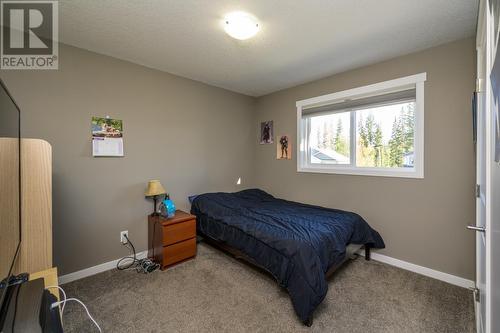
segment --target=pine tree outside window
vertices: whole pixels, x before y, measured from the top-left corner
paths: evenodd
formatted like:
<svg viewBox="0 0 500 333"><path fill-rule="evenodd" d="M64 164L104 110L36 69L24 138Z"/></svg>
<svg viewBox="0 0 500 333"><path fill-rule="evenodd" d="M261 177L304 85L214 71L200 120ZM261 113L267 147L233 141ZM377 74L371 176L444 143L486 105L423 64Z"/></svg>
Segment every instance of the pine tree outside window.
<svg viewBox="0 0 500 333"><path fill-rule="evenodd" d="M426 73L415 75L317 97L297 102L298 140L298 172L336 173L360 175L423 178L424 172L424 83L426 79Z"/></svg>

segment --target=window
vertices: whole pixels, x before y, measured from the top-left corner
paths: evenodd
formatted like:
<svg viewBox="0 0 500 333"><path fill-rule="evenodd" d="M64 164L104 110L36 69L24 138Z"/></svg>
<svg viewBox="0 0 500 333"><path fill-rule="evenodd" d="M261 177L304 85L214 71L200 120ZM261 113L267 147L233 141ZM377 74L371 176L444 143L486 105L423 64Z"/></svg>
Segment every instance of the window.
<svg viewBox="0 0 500 333"><path fill-rule="evenodd" d="M298 172L336 173L360 175L423 178L424 140L424 83L426 79L426 73L415 75L300 101L297 102L298 125Z"/></svg>

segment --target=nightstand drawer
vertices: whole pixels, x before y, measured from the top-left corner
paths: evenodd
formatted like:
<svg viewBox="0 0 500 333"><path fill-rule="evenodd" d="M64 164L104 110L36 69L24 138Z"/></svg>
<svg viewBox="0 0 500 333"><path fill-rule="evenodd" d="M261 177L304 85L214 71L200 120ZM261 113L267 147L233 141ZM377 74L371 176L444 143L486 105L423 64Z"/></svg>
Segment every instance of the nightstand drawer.
<svg viewBox="0 0 500 333"><path fill-rule="evenodd" d="M196 256L196 237L188 240L168 246L163 247L163 266L168 266L178 262Z"/></svg>
<svg viewBox="0 0 500 333"><path fill-rule="evenodd" d="M161 265L161 269L163 270L176 264L195 257L196 255L196 216L177 210L172 218L167 218L157 215L148 215L148 242L151 246L148 250L148 256Z"/></svg>
<svg viewBox="0 0 500 333"><path fill-rule="evenodd" d="M165 226L163 228L163 245L165 246L173 244L192 238L196 236L196 220L193 219L183 222Z"/></svg>

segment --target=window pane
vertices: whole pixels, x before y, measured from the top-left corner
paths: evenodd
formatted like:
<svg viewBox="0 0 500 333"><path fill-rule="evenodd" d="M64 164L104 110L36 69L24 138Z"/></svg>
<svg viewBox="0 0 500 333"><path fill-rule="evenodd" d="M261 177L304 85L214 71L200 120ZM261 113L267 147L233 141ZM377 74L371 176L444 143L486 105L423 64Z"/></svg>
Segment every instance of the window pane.
<svg viewBox="0 0 500 333"><path fill-rule="evenodd" d="M311 163L316 164L350 164L350 112L344 112L328 115L318 116L310 118L310 130L309 137L310 159Z"/></svg>
<svg viewBox="0 0 500 333"><path fill-rule="evenodd" d="M357 127L356 143L357 147L356 165L360 167L407 168L414 168L414 140L415 118L415 102L406 102L398 104L367 109L356 111Z"/></svg>

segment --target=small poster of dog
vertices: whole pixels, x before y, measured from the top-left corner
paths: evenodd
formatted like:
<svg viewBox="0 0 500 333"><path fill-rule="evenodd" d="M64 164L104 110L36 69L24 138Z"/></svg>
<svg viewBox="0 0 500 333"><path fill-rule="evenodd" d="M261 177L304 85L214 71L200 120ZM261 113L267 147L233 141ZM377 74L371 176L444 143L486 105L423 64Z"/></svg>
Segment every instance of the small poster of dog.
<svg viewBox="0 0 500 333"><path fill-rule="evenodd" d="M274 134L273 129L273 121L264 121L266 122L261 122L260 135L260 144L273 144L274 142L273 138Z"/></svg>
<svg viewBox="0 0 500 333"><path fill-rule="evenodd" d="M98 117L93 116L91 121L92 133L92 137L120 138L123 137L123 124L122 120L106 118Z"/></svg>
<svg viewBox="0 0 500 333"><path fill-rule="evenodd" d="M292 150L291 143L288 135L282 135L277 143L277 159L282 160L291 160L292 158Z"/></svg>
<svg viewBox="0 0 500 333"><path fill-rule="evenodd" d="M92 137L92 156L97 157L124 157L123 146L123 124L122 120L116 119L111 119L108 117L103 118L101 117L92 117L91 123Z"/></svg>

